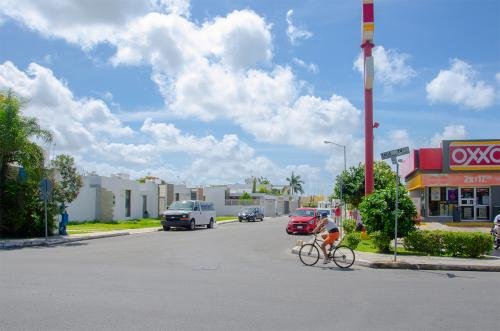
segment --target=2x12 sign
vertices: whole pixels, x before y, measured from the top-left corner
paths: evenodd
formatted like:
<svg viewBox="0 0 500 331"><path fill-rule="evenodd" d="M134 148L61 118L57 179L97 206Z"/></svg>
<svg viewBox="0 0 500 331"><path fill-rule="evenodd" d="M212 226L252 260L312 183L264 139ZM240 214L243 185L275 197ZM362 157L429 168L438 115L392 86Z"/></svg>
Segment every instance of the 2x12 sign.
<svg viewBox="0 0 500 331"><path fill-rule="evenodd" d="M402 148L401 148L385 152L381 153L381 158L382 160L391 158L403 155L409 154L410 152L409 147L404 147Z"/></svg>

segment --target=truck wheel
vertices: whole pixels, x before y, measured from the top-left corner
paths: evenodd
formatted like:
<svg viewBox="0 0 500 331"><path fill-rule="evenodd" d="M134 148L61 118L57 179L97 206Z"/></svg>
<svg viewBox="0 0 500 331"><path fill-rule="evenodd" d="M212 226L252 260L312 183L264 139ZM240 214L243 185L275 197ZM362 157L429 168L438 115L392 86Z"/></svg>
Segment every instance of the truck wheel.
<svg viewBox="0 0 500 331"><path fill-rule="evenodd" d="M166 231L170 231L170 227L169 226L163 225L163 230Z"/></svg>
<svg viewBox="0 0 500 331"><path fill-rule="evenodd" d="M189 230L191 231L195 230L196 226L195 221L193 218L190 222L189 226Z"/></svg>
<svg viewBox="0 0 500 331"><path fill-rule="evenodd" d="M212 229L214 226L214 222L213 218L211 218L209 224L207 226L208 229Z"/></svg>

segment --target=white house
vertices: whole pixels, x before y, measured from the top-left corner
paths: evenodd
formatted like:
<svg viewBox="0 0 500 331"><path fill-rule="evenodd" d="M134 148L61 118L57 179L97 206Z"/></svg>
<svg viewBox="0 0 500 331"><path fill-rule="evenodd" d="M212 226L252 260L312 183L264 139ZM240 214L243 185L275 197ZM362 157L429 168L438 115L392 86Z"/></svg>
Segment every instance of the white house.
<svg viewBox="0 0 500 331"><path fill-rule="evenodd" d="M122 220L149 217L154 218L158 217L159 207L159 195L158 184L151 182L140 183L137 181L119 176L107 177L95 175L83 176L83 185L77 198L68 206L67 210L70 221L99 220Z"/></svg>

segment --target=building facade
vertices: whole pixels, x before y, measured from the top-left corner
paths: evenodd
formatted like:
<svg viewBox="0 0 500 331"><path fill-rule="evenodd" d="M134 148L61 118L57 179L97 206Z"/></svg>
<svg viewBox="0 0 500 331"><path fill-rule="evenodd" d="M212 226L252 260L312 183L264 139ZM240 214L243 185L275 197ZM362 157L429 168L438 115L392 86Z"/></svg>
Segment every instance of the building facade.
<svg viewBox="0 0 500 331"><path fill-rule="evenodd" d="M120 176L107 177L95 175L83 176L83 185L78 196L67 208L70 221L107 220L116 220L137 219L147 217L154 218L158 217L159 203L159 199L158 184L147 181L143 183Z"/></svg>
<svg viewBox="0 0 500 331"><path fill-rule="evenodd" d="M401 174L405 179L407 188L420 216L427 220L448 221L492 221L496 215L500 213L500 139L493 139L489 140L443 140L440 148L423 148L411 151L410 155L403 163L401 167Z"/></svg>

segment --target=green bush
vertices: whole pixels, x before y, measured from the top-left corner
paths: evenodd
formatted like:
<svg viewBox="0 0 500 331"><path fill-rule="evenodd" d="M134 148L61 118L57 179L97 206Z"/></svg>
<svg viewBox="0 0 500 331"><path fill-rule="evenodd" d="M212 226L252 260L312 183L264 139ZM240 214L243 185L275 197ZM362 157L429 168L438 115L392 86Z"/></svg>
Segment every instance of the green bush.
<svg viewBox="0 0 500 331"><path fill-rule="evenodd" d="M387 253L391 250L389 249L390 245L391 238L380 231L375 231L369 234L372 241L375 246L378 250L379 252L386 253Z"/></svg>
<svg viewBox="0 0 500 331"><path fill-rule="evenodd" d="M346 219L348 220L344 220L343 225L343 229L347 235L348 234L355 232L356 228L356 221L352 219Z"/></svg>
<svg viewBox="0 0 500 331"><path fill-rule="evenodd" d="M352 232L345 235L343 243L347 246L354 250L354 248L355 250L361 241L361 234L357 232Z"/></svg>
<svg viewBox="0 0 500 331"><path fill-rule="evenodd" d="M478 232L461 232L443 231L437 230L433 231L425 230L419 230L409 233L405 238L404 245L406 249L435 256L441 255L459 257L478 257L492 250L493 246L493 242L489 234Z"/></svg>
<svg viewBox="0 0 500 331"><path fill-rule="evenodd" d="M363 222L369 234L376 231L381 231L386 237L393 238L395 231L394 227L395 221L395 186L389 186L388 188L376 190L371 194L363 198L359 208L362 215ZM416 210L412 201L409 197L404 187L400 186L398 197L398 227L397 231L398 237L405 237L407 234L415 229L415 224L413 220L416 216Z"/></svg>

